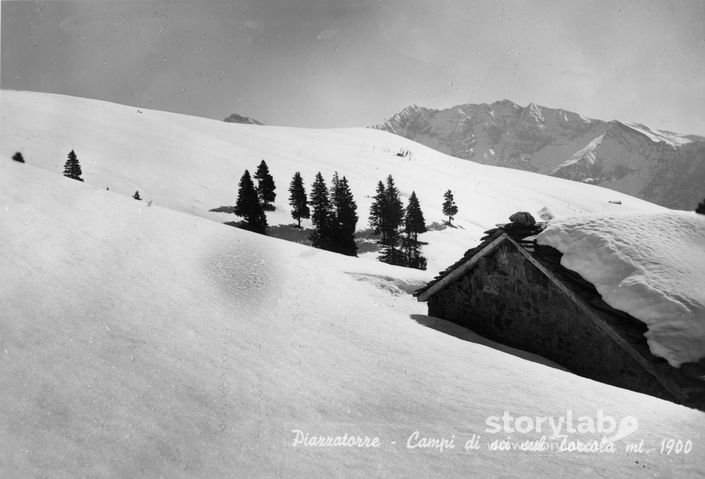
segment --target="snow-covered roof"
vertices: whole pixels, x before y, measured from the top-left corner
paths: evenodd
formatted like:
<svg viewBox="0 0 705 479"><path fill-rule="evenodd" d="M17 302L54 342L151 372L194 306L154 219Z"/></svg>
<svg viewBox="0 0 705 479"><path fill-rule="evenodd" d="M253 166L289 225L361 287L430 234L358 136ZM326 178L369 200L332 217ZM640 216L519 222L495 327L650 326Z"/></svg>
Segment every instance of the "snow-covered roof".
<svg viewBox="0 0 705 479"><path fill-rule="evenodd" d="M627 313L646 324L648 330L645 335L652 354L666 359L670 365L676 367L705 358L705 216L689 212L668 211L653 213L596 215L592 214L552 222L536 239L539 244L552 246L562 253L561 265L576 272L593 284L607 304L616 309Z"/></svg>
<svg viewBox="0 0 705 479"><path fill-rule="evenodd" d="M472 268L473 258L500 240L503 234L518 241L537 232L536 243L541 246L549 246L561 253L559 267L577 273L577 278L594 286L604 306L627 314L646 325L647 329L645 335L651 354L665 359L676 369L685 363L693 363L705 358L705 216L672 210L654 213L589 214L529 227L510 223L488 231L480 244L466 252L462 258L444 271L424 287L415 292L417 299L424 301ZM536 251L529 247L531 254L537 255ZM559 275L564 279L576 276Z"/></svg>

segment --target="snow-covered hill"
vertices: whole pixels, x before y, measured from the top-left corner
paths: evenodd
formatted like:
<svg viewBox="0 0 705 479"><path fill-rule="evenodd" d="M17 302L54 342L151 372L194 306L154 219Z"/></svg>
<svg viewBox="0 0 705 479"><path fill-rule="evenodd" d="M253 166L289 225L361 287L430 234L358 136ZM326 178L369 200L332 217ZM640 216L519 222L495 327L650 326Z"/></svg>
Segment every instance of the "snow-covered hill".
<svg viewBox="0 0 705 479"><path fill-rule="evenodd" d="M452 188L459 208L455 229L433 230L423 235L424 253L429 259L429 273L438 272L454 262L482 236L482 232L520 209L536 215L545 207L558 218L585 212L644 211L661 210L657 206L611 190L542 175L459 160L401 137L377 130L363 128L355 129L321 130L235 124L189 116L129 107L100 101L45 93L3 91L0 100L0 154L11 156L19 150L28 163L61 175L68 152L73 149L79 158L87 185L131 196L137 189L145 202L223 222L237 219L231 214L213 213L208 210L235 204L238 180L246 167L252 172L262 160L266 161L277 185L276 211L268 213L269 225L291 224L287 189L294 172L300 171L309 189L316 172L321 171L328 182L335 171L347 177L358 205L359 229L367 229L367 216L377 182L392 173L404 201L415 189L428 224L443 221L441 208L443 192ZM576 126L588 120L570 117ZM514 108L506 103L505 109L510 112Z"/></svg>
<svg viewBox="0 0 705 479"><path fill-rule="evenodd" d="M76 182L28 163L18 164L5 157L0 162L0 284L0 477L418 477L519 476L698 477L704 472L705 413L599 383L485 345L486 341L445 322L424 316L425 307L404 293L424 282L428 273L337 255L258 235L143 202L90 184L110 170L106 161L87 162L87 183ZM489 450L492 439L509 440L508 444L538 438L543 434L488 432L488 419L506 412L531 419L608 416L627 426L628 437L615 440L615 452ZM296 443L297 429L312 436L365 435L379 437L379 447L318 447ZM455 449L420 448L423 437L452 438ZM591 440L597 435L565 431L568 441ZM473 433L479 436L479 449L464 450ZM149 172L146 160L122 163ZM643 450L626 452L627 444L643 440ZM82 125L83 129L106 135L99 126Z"/></svg>
<svg viewBox="0 0 705 479"><path fill-rule="evenodd" d="M410 106L375 128L391 132L416 141L454 156L492 165L505 166L600 185L670 207L692 210L705 194L705 138L654 130L640 124L628 124L617 121L608 122L586 118L573 112L530 104L523 108L507 99L489 104L465 104L441 110Z"/></svg>

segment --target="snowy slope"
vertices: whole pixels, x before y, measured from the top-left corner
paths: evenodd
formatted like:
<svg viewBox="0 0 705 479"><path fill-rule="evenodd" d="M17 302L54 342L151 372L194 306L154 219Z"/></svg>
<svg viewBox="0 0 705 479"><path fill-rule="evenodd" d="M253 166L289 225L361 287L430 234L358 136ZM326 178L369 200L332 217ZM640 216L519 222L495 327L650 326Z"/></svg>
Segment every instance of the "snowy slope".
<svg viewBox="0 0 705 479"><path fill-rule="evenodd" d="M429 272L438 272L454 262L482 236L482 232L520 209L536 214L546 206L557 218L587 212L640 211L661 209L651 204L610 190L535 174L459 160L395 135L370 129L317 130L236 124L67 96L30 92L2 91L0 98L0 154L11 156L19 149L27 162L60 174L69 151L74 148L82 165L86 184L130 196L138 189L143 199L157 205L223 222L236 220L235 216L222 213L209 213L210 209L234 204L239 178L247 167L252 173L262 159L266 160L277 185L276 211L268 214L269 225L291 224L287 188L295 171L301 171L308 190L316 172L321 171L328 182L336 170L347 177L358 205L359 229L367 228L367 216L377 182L392 173L405 203L412 190L416 192L428 223L444 221L441 213L442 195L449 188L454 191L459 213L455 222L460 228L428 232L420 238L430 243L423 251L429 259ZM412 153L407 157L396 156L405 149ZM609 204L621 200L622 205Z"/></svg>
<svg viewBox="0 0 705 479"><path fill-rule="evenodd" d="M667 212L613 215L605 216L589 215L553 222L536 238L539 243L552 246L564 253L560 264L578 273L593 284L606 302L616 309L627 312L648 325L647 340L651 351L654 355L665 358L674 367L705 358L705 216L689 212Z"/></svg>
<svg viewBox="0 0 705 479"><path fill-rule="evenodd" d="M703 197L702 185L705 180L705 138L655 130L641 124L589 119L572 112L532 104L522 107L508 100L485 104L464 104L441 110L411 106L406 108L375 128L394 133L455 156L486 164L510 167L599 185L642 198L668 207L692 210Z"/></svg>
<svg viewBox="0 0 705 479"><path fill-rule="evenodd" d="M647 396L601 384L439 331L454 331L443 321L428 321L424 306L405 294L426 279L428 274L341 256L258 235L141 202L4 158L0 163L0 284L0 477L468 477L583 476L624 477L697 477L704 472L705 414ZM618 439L615 453L490 451L485 443L492 438L519 440L532 434L485 433L485 420L490 415L564 416L568 408L577 416L595 416L597 408L619 419L632 415L640 424L629 440L646 442L644 452L625 452L625 442ZM316 435L347 434L380 436L380 449L293 447L294 428ZM457 449L442 451L405 447L415 430L426 436L456 436ZM690 454L662 454L659 442L669 438L693 441ZM481 449L465 452L462 443L475 432L481 436Z"/></svg>

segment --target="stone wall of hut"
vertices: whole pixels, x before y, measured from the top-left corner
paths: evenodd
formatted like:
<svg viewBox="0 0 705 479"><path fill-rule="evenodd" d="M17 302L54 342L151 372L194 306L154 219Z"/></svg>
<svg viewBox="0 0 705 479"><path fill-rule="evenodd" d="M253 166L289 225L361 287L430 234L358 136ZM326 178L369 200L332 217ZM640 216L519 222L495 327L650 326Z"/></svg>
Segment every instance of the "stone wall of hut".
<svg viewBox="0 0 705 479"><path fill-rule="evenodd" d="M494 341L543 356L580 375L603 382L671 400L675 400L671 394L626 351L596 325L567 294L522 255L512 243L505 241L493 252L480 259L477 265L463 277L446 286L428 300L429 315L446 319L465 326Z"/></svg>

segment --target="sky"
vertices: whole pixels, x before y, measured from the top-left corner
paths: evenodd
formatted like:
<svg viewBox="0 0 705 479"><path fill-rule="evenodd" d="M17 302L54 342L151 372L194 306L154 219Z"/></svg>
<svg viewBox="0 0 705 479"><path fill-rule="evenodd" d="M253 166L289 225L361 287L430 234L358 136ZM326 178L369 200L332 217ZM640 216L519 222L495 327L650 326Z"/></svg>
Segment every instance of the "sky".
<svg viewBox="0 0 705 479"><path fill-rule="evenodd" d="M508 99L524 106L531 102L605 120L636 121L658 129L705 135L705 0L670 1L566 0L507 1L497 0L363 0L93 1L2 2L0 86L4 89L43 91L93 98L142 107L221 119L235 112L271 125L331 128L378 124L410 104L435 108Z"/></svg>

